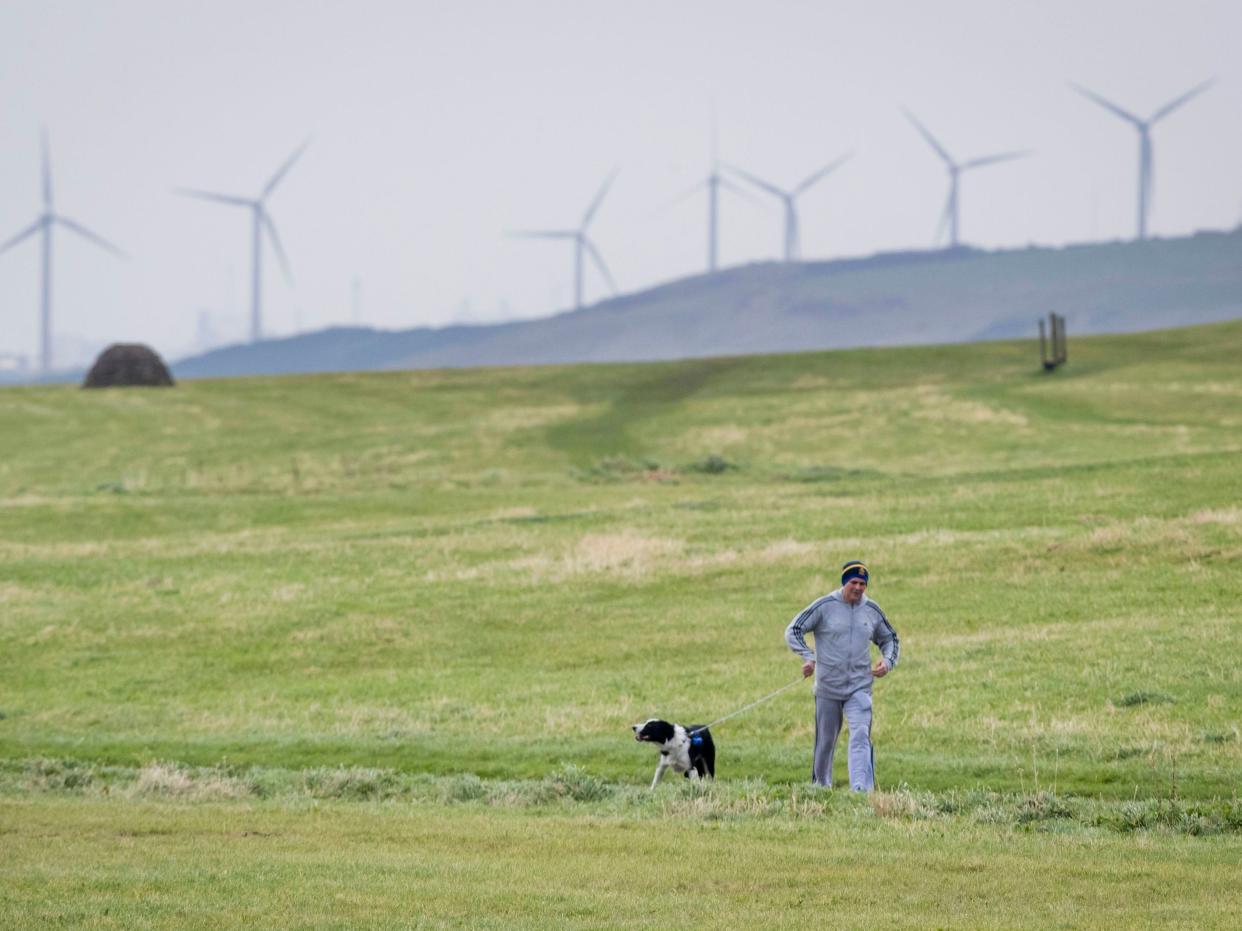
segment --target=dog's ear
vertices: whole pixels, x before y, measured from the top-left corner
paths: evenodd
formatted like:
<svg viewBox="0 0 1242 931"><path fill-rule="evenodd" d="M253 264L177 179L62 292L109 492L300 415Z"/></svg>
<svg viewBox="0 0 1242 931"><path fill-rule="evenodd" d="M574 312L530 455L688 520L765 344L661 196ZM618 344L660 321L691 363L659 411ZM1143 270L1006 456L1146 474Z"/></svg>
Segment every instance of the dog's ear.
<svg viewBox="0 0 1242 931"><path fill-rule="evenodd" d="M658 743L664 743L672 739L676 733L674 725L666 721L653 719L646 724L644 728L644 734L652 741Z"/></svg>

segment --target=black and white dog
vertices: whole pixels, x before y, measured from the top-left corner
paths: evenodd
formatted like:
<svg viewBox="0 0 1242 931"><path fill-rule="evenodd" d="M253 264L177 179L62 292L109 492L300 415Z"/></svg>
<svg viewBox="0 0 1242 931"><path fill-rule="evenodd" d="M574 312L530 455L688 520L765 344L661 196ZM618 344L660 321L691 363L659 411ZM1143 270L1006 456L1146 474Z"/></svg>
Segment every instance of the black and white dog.
<svg viewBox="0 0 1242 931"><path fill-rule="evenodd" d="M660 756L651 787L656 788L667 769L671 768L691 779L714 778L715 747L709 730L699 724L688 727L653 718L632 726L636 741L653 743L659 746Z"/></svg>

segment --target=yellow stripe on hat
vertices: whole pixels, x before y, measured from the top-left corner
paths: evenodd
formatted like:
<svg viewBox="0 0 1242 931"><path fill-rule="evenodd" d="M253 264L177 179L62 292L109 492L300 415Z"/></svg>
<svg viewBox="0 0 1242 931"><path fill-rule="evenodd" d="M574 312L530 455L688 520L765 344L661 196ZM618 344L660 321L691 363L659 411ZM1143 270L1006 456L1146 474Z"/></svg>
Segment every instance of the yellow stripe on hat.
<svg viewBox="0 0 1242 931"><path fill-rule="evenodd" d="M853 563L846 566L842 571L843 573L849 571L853 569L861 569L865 572L868 572L867 568L864 564L860 563Z"/></svg>

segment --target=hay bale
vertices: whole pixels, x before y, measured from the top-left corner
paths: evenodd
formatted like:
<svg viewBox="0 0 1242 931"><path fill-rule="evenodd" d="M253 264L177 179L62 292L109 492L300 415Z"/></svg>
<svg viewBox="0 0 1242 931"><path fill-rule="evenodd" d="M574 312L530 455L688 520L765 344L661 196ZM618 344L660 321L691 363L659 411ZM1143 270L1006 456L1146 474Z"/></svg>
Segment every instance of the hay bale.
<svg viewBox="0 0 1242 931"><path fill-rule="evenodd" d="M173 386L174 382L168 369L157 353L144 344L113 344L103 351L87 374L82 388L100 388L118 386Z"/></svg>

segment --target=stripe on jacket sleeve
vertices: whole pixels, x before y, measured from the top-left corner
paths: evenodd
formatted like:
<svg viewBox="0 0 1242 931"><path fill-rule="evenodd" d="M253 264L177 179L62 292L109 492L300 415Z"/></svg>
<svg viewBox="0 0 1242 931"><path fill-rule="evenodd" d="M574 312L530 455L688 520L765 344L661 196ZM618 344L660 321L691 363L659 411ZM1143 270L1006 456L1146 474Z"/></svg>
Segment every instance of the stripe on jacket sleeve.
<svg viewBox="0 0 1242 931"><path fill-rule="evenodd" d="M900 646L898 635L882 610L873 602L869 603L879 616L881 623L891 639L891 658L887 655L883 656L890 670L896 667L899 658ZM881 646L881 651L883 654L883 646L876 640L877 646Z"/></svg>
<svg viewBox="0 0 1242 931"><path fill-rule="evenodd" d="M832 596L825 596L816 600L791 621L786 630L785 636L786 642L793 651L806 659L814 659L815 655L806 642L805 635L810 618L822 604Z"/></svg>

